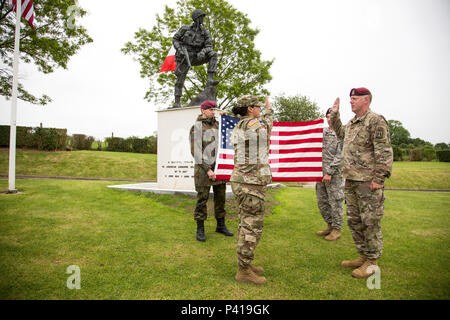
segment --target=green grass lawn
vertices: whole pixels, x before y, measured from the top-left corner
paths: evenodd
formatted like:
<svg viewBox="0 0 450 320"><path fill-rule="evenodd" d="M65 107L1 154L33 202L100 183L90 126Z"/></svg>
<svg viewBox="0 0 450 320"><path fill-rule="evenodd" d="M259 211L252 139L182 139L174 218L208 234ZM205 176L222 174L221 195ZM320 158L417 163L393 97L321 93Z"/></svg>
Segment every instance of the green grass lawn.
<svg viewBox="0 0 450 320"><path fill-rule="evenodd" d="M269 191L269 201L273 204L265 219L264 232L256 253L255 265L264 266L267 285L257 286L237 283L234 279L237 266L236 255L236 238L215 233L215 220L211 216L206 223L207 242L203 243L195 240L195 225L192 215L195 200L188 197L134 193L105 188L113 183L93 181L38 180L21 180L18 186L23 193L14 195L0 194L0 299L450 299L450 241L450 218L449 213L450 193L386 191L385 215L382 222L384 238L384 252L380 261L381 273L381 290L368 290L365 280L351 278L351 270L340 267L340 261L357 256L348 228L345 223L342 239L331 243L314 234L325 226L317 208L313 189L287 188ZM71 265L78 265L81 271L81 290L68 290L66 268ZM237 222L233 202L229 200L227 223L231 231L236 232ZM7 189L7 180L0 180L0 190Z"/></svg>
<svg viewBox="0 0 450 320"><path fill-rule="evenodd" d="M127 179L150 180L156 180L156 172L157 160L155 154L145 154L101 151L75 151L47 152L18 150L16 156L16 175L58 176L98 178ZM0 149L0 174L8 174L8 165L9 153L8 149Z"/></svg>
<svg viewBox="0 0 450 320"><path fill-rule="evenodd" d="M446 162L394 162L392 176L386 180L385 186L389 188L424 189L441 189L450 190L450 163Z"/></svg>

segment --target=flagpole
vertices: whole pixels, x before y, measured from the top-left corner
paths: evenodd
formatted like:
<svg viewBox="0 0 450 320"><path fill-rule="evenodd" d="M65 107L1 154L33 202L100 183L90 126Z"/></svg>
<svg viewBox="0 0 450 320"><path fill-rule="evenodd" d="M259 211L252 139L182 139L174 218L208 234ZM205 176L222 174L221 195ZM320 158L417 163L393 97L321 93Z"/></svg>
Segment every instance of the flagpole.
<svg viewBox="0 0 450 320"><path fill-rule="evenodd" d="M16 145L16 129L17 107L18 76L19 51L20 37L20 27L22 11L22 5L21 0L16 1L16 12L15 41L14 53L13 68L13 81L12 92L11 115L10 133L9 172L9 184L8 193L17 193L17 189L15 187L15 179Z"/></svg>

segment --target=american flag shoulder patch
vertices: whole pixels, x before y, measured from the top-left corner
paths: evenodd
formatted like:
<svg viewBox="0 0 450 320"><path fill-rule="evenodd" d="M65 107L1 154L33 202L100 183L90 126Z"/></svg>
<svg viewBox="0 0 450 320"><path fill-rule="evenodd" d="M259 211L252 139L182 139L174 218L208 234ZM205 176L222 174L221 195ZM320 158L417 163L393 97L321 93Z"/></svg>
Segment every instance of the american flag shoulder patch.
<svg viewBox="0 0 450 320"><path fill-rule="evenodd" d="M259 121L258 119L253 119L255 120L252 120L248 123L248 127L251 127L260 122Z"/></svg>

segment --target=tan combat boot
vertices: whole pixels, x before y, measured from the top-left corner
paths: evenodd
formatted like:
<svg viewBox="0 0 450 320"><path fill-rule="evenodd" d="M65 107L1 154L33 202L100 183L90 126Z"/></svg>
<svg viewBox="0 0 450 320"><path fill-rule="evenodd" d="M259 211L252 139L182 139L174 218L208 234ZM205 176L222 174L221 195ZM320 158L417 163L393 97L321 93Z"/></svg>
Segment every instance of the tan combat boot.
<svg viewBox="0 0 450 320"><path fill-rule="evenodd" d="M264 273L264 269L262 267L258 267L256 266L250 265L251 270L256 274L259 275L263 273Z"/></svg>
<svg viewBox="0 0 450 320"><path fill-rule="evenodd" d="M352 271L352 276L358 278L366 278L370 276L376 272L378 270L377 261L376 259L367 259L363 264L363 265L356 269Z"/></svg>
<svg viewBox="0 0 450 320"><path fill-rule="evenodd" d="M246 283L250 283L258 285L264 284L266 283L266 279L265 277L261 277L257 275L252 271L251 267L243 267L239 266L235 279L237 282Z"/></svg>
<svg viewBox="0 0 450 320"><path fill-rule="evenodd" d="M321 231L319 231L318 230L317 235L321 236L325 236L331 233L332 229L332 228L331 224L328 224L327 228Z"/></svg>
<svg viewBox="0 0 450 320"><path fill-rule="evenodd" d="M334 241L341 237L341 230L337 229L332 229L331 233L327 236L326 235L325 240L332 241Z"/></svg>
<svg viewBox="0 0 450 320"><path fill-rule="evenodd" d="M357 268L363 265L364 263L367 259L365 256L361 255L360 257L354 260L350 261L343 261L341 264L341 266L349 268Z"/></svg>

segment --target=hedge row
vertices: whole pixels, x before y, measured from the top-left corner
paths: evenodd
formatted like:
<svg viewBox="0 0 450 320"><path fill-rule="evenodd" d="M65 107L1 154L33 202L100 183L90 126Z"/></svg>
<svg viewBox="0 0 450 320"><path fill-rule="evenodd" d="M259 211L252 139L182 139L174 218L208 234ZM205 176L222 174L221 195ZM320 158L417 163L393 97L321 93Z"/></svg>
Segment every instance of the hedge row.
<svg viewBox="0 0 450 320"><path fill-rule="evenodd" d="M118 137L114 137L106 138L105 140L107 144L106 150L109 151L122 152L145 153L152 153L157 154L157 139L154 135L149 137L142 138L134 137L130 137L126 139Z"/></svg>
<svg viewBox="0 0 450 320"><path fill-rule="evenodd" d="M438 150L440 151L436 151L436 153L437 157L440 162L450 162L450 150Z"/></svg>
<svg viewBox="0 0 450 320"><path fill-rule="evenodd" d="M35 127L37 128L17 126L16 129L16 146L19 148L26 148L50 151L65 150L67 141L67 129L47 128ZM10 135L10 125L0 125L0 147L9 147Z"/></svg>

